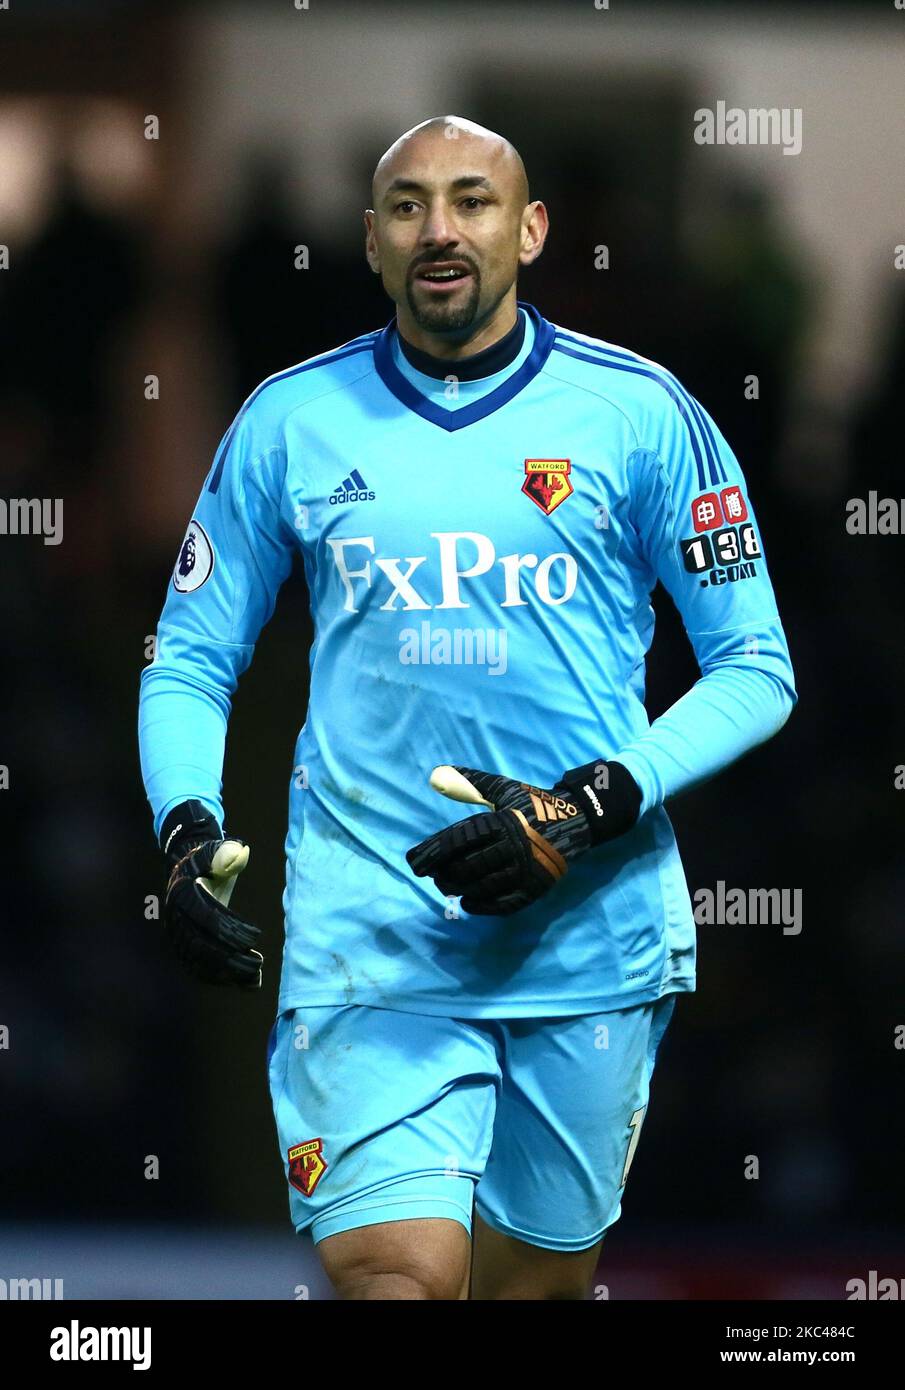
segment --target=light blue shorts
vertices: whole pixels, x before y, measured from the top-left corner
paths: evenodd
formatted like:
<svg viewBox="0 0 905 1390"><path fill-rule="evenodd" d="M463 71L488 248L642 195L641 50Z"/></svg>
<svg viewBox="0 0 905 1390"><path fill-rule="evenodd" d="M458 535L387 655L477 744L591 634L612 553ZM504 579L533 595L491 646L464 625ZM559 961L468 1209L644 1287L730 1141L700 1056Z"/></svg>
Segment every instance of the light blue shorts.
<svg viewBox="0 0 905 1390"><path fill-rule="evenodd" d="M454 1218L471 1231L473 1205L485 1222L500 1232L544 1248L567 1251L591 1247L620 1216L622 1194L646 1109L658 1045L674 1012L675 993L620 1011L555 1018L524 1018L501 1021L439 1017L359 1005L294 1009L277 1016L268 1041L269 1082L281 1155L289 1186L290 1215L298 1233L310 1227L314 1241L344 1230L381 1222L428 1217Z"/></svg>

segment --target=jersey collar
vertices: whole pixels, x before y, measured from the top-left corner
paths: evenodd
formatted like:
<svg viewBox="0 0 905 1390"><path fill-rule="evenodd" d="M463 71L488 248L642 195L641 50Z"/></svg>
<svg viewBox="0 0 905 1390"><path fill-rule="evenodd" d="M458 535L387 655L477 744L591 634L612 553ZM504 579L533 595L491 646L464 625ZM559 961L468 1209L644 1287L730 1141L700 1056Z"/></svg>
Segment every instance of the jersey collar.
<svg viewBox="0 0 905 1390"><path fill-rule="evenodd" d="M520 367L498 387L483 397L456 410L448 410L434 403L401 373L393 360L392 339L397 330L395 316L375 340L374 351L375 367L383 383L402 404L428 421L449 431L457 430L489 416L519 393L542 369L553 347L555 329L532 305L518 300L516 304L530 316L535 330L535 339L530 353Z"/></svg>
<svg viewBox="0 0 905 1390"><path fill-rule="evenodd" d="M510 331L491 345L476 353L454 362L434 356L407 342L398 331L398 316L396 327L396 341L403 360L415 370L438 381L445 381L453 370L459 382L475 382L506 371L520 354L524 345L527 317L523 311L518 310L514 324ZM394 354L398 364L399 354Z"/></svg>

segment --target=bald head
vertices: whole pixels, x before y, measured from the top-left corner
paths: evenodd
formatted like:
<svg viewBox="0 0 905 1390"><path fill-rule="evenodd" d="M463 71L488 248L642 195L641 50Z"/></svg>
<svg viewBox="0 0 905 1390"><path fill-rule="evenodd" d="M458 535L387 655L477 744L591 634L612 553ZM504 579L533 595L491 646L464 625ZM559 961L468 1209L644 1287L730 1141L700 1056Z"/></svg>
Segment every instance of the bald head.
<svg viewBox="0 0 905 1390"><path fill-rule="evenodd" d="M508 139L466 118L450 115L425 120L398 137L383 154L376 165L372 181L373 206L377 206L380 194L406 156L414 153L413 142L423 143L427 140L461 141L463 150L467 146L474 149L477 156L496 172L501 181L507 184L513 197L523 207L529 200L529 187L526 171L521 156Z"/></svg>

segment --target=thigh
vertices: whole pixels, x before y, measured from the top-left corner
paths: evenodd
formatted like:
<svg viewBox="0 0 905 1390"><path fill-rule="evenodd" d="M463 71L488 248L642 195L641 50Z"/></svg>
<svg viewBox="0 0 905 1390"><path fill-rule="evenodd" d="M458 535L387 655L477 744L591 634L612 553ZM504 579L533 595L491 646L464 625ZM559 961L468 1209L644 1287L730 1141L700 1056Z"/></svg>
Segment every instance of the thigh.
<svg viewBox="0 0 905 1390"><path fill-rule="evenodd" d="M564 1251L545 1248L501 1232L488 1225L475 1210L473 1227L472 1271L469 1296L473 1300L577 1300L586 1298L599 1257L601 1240L584 1250Z"/></svg>
<svg viewBox="0 0 905 1390"><path fill-rule="evenodd" d="M475 1211L500 1237L555 1253L589 1252L591 1266L604 1231L618 1219L625 1185L647 1107L657 1048L674 1009L675 994L650 1003L601 1014L542 1020L507 1021L502 1085L497 1106L491 1155L475 1193ZM506 1250L515 1263L531 1258L529 1253L487 1240L488 1261L504 1265ZM491 1286L480 1271L480 1253L476 1242L474 1288Z"/></svg>
<svg viewBox="0 0 905 1390"><path fill-rule="evenodd" d="M280 1015L272 1031L269 1056L269 1080L280 1150L288 1185L290 1214L297 1232L309 1230L316 1243L350 1230L409 1222L456 1223L470 1235L474 1185L483 1172L491 1146L500 1067L490 1034L461 1021L355 1005L296 1009ZM341 1244L346 1251L364 1248L350 1239Z"/></svg>
<svg viewBox="0 0 905 1390"><path fill-rule="evenodd" d="M412 1218L345 1229L321 1240L317 1248L322 1265L336 1292L344 1299L464 1300L468 1296L471 1243L467 1229L459 1221L443 1218Z"/></svg>

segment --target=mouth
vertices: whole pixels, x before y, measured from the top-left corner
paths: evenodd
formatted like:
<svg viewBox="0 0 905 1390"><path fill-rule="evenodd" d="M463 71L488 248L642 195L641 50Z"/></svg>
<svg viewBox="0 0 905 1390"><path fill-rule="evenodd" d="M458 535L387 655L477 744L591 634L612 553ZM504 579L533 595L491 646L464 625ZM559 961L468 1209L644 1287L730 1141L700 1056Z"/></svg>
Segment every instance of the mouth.
<svg viewBox="0 0 905 1390"><path fill-rule="evenodd" d="M423 265L417 269L414 278L416 283L433 294L449 293L472 278L472 274L468 266L462 262L451 261L447 262L434 262Z"/></svg>

